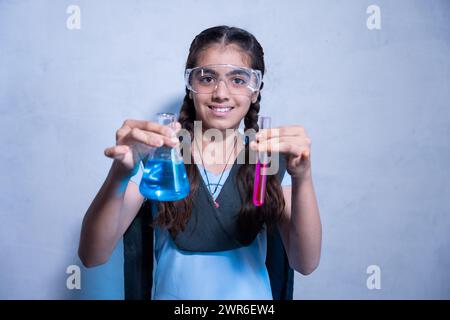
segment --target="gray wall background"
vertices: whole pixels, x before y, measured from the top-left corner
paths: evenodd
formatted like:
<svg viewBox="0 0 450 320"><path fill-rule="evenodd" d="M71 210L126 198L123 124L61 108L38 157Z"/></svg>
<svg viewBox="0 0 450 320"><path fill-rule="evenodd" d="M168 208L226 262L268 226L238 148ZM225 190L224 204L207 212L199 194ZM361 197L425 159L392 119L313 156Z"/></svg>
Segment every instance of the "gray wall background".
<svg viewBox="0 0 450 320"><path fill-rule="evenodd" d="M0 298L39 299L123 299L122 246L117 247L109 264L93 269L81 269L82 290L66 289L67 265L81 265L76 253L81 222L85 212L107 174L111 161L103 156L103 149L114 144L115 132L126 118L150 119L160 110L177 110L184 94L182 73L190 42L202 29L219 24L239 26L255 34L265 49L267 69L261 112L272 116L276 125L299 124L305 126L313 141L312 154L314 180L323 222L323 252L320 266L311 276L295 275L295 299L349 299L450 298L450 167L450 1L235 1L100 1L0 0L0 180ZM71 3L81 7L81 30L66 29L67 8ZM381 8L381 30L368 30L366 8L373 3ZM381 290L369 290L366 285L368 265L378 265L381 270Z"/></svg>

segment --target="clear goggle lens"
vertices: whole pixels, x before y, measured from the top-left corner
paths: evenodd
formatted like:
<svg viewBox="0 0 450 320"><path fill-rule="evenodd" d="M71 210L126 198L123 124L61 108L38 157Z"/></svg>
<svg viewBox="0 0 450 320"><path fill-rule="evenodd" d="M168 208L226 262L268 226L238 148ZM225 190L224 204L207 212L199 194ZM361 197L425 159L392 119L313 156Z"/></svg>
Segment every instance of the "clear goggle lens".
<svg viewBox="0 0 450 320"><path fill-rule="evenodd" d="M231 94L238 95L250 95L260 89L262 78L262 73L258 70L230 65L210 65L190 69L186 69L185 74L186 85L188 89L196 93L203 94L209 94L215 91L220 82L223 81Z"/></svg>

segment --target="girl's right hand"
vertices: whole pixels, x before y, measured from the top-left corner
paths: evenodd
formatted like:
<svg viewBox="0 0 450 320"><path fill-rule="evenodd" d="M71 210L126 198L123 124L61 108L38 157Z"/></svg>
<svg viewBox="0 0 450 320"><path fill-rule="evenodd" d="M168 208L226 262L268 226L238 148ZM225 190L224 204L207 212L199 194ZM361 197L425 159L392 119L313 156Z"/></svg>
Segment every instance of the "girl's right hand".
<svg viewBox="0 0 450 320"><path fill-rule="evenodd" d="M140 161L153 149L165 145L169 147L174 147L180 143L175 133L181 129L180 123L176 121L175 131L168 126L149 121L133 120L126 120L121 127L116 132L116 146L111 147L104 150L105 156L114 159L119 165L130 177L137 172Z"/></svg>

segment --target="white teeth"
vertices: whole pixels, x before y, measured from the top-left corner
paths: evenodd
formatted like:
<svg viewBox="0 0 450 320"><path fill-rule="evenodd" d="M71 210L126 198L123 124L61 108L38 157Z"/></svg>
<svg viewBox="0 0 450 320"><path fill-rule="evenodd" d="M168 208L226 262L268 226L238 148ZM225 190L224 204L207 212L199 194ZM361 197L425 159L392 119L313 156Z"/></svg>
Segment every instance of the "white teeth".
<svg viewBox="0 0 450 320"><path fill-rule="evenodd" d="M221 108L211 107L214 111L225 113L226 112L228 112L233 108L229 107Z"/></svg>

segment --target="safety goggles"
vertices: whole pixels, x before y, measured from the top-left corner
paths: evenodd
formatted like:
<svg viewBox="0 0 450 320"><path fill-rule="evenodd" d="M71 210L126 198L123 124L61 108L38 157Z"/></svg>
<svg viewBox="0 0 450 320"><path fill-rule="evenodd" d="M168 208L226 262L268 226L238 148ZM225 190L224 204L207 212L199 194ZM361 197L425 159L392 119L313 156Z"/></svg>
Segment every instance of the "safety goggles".
<svg viewBox="0 0 450 320"><path fill-rule="evenodd" d="M220 82L223 81L231 94L236 95L244 95L249 96L260 89L262 80L262 74L260 70L255 70L250 68L240 67L229 64L217 64L198 67L185 70L185 77L186 87L190 90L198 94L209 94L214 92L217 88Z"/></svg>

